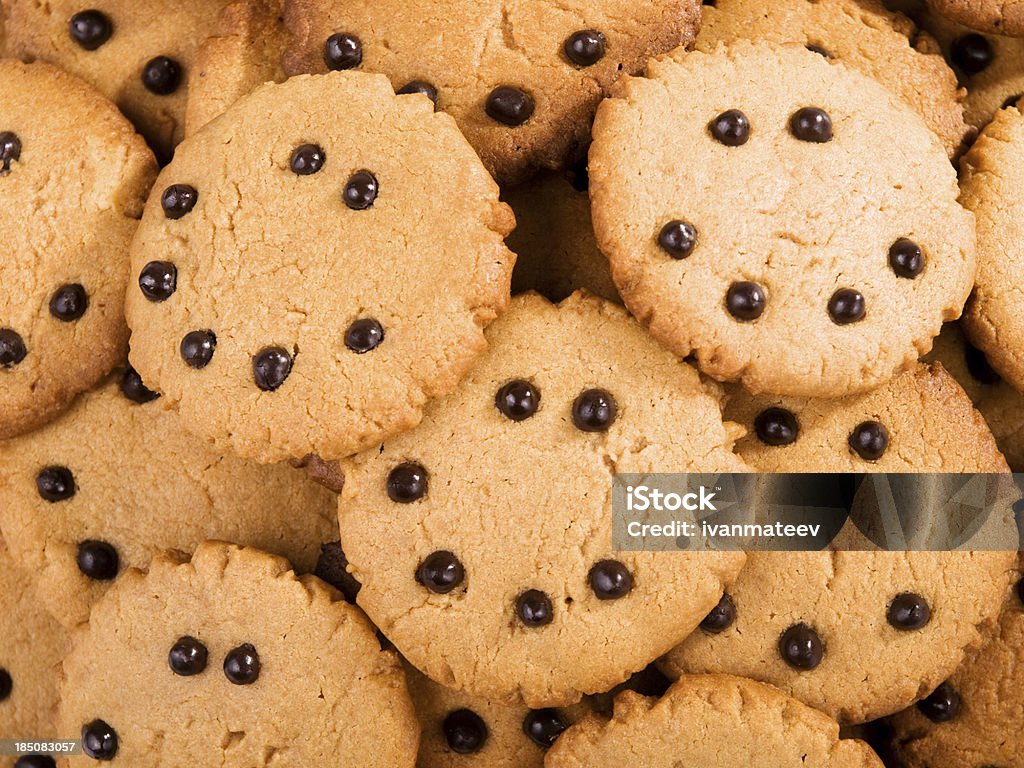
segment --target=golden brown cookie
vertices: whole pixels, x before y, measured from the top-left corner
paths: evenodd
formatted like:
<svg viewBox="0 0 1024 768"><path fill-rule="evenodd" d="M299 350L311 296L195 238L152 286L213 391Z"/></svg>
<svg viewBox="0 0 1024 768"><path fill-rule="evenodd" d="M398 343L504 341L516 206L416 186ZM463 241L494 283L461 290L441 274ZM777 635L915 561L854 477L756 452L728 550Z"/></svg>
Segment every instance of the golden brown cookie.
<svg viewBox="0 0 1024 768"><path fill-rule="evenodd" d="M498 189L449 116L433 112L429 101L415 95L396 96L384 76L355 72L337 72L264 85L183 142L158 179L132 247L133 280L126 303L133 366L180 411L183 426L222 448L267 463L314 454L327 462L351 454L418 423L425 401L450 391L485 347L483 329L507 304L515 256L502 243L514 223L510 209L498 200Z"/></svg>
<svg viewBox="0 0 1024 768"><path fill-rule="evenodd" d="M285 0L285 21L294 38L283 61L288 75L354 68L387 74L396 90L426 93L440 109L453 116L490 171L503 183L519 181L534 167L559 168L578 159L587 142L594 109L621 73L639 73L649 57L692 42L699 23L700 5L696 0L665 0L655 3L637 3L630 0L415 0L394 6L372 0Z"/></svg>
<svg viewBox="0 0 1024 768"><path fill-rule="evenodd" d="M302 571L314 569L321 543L336 539L335 495L287 465L262 465L225 455L181 429L175 414L167 412L131 369L78 398L65 414L39 431L0 444L0 524L13 555L34 576L41 602L67 626L87 620L90 608L128 567L145 567L154 554L165 549L190 552L206 538L219 538L262 548L288 557Z"/></svg>
<svg viewBox="0 0 1024 768"><path fill-rule="evenodd" d="M1024 3L1019 0L926 0L928 6L937 13L968 27L989 33L1014 37L1024 36Z"/></svg>
<svg viewBox="0 0 1024 768"><path fill-rule="evenodd" d="M488 330L489 349L454 393L430 405L421 425L341 463L346 479L339 505L341 536L353 575L363 584L357 601L405 657L439 683L509 704L520 698L531 708L562 706L620 683L687 635L718 600L745 560L740 552L681 553L668 559L651 552L611 552L611 483L613 472L745 471L746 467L731 451L735 429L722 423L718 388L703 383L694 369L657 345L619 306L579 293L555 307L534 293L514 297L508 313Z"/></svg>
<svg viewBox="0 0 1024 768"><path fill-rule="evenodd" d="M155 161L144 143L113 105L85 83L49 65L0 61L0 89L5 93L0 119L0 185L5 203L0 207L0 228L5 234L3 259L0 263L0 440L22 433L53 419L78 394L105 376L125 353L127 334L123 312L124 286L129 272L128 248L155 172Z"/></svg>
<svg viewBox="0 0 1024 768"><path fill-rule="evenodd" d="M340 764L382 768L414 768L419 729L397 656L381 649L372 626L359 611L345 603L337 592L311 576L296 577L285 560L254 550L215 542L201 545L190 561L159 555L146 573L130 569L97 606L89 623L75 634L73 648L63 662L59 732L80 735L87 757L137 768L173 766L223 766L227 768ZM81 757L64 765L79 765Z"/></svg>
<svg viewBox="0 0 1024 768"><path fill-rule="evenodd" d="M975 271L973 220L958 204L955 174L939 141L917 114L878 84L799 45L783 46L741 42L709 52L678 53L652 61L647 77L627 79L620 98L607 99L598 110L590 156L590 190L595 231L625 303L656 338L681 357L693 353L701 370L717 379L739 381L751 391L826 398L862 392L886 382L928 350L943 321L959 316Z"/></svg>

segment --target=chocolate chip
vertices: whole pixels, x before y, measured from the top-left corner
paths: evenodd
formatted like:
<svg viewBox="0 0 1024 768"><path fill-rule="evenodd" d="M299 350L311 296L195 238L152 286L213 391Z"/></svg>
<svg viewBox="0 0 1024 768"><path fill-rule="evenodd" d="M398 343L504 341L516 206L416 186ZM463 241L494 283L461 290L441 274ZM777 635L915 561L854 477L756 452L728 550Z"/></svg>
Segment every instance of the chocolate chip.
<svg viewBox="0 0 1024 768"><path fill-rule="evenodd" d="M735 605L731 597L724 593L718 604L707 615L700 624L700 628L704 631L711 634L718 634L724 631L731 626L735 622L737 614Z"/></svg>
<svg viewBox="0 0 1024 768"><path fill-rule="evenodd" d="M290 162L291 171L297 175L304 176L315 174L323 168L326 160L325 152L320 146L313 144L304 144L299 146L293 151Z"/></svg>
<svg viewBox="0 0 1024 768"><path fill-rule="evenodd" d="M709 123L708 129L714 139L729 147L736 147L744 145L749 140L750 122L746 115L738 109L731 109L720 114Z"/></svg>
<svg viewBox="0 0 1024 768"><path fill-rule="evenodd" d="M353 322L346 331L344 341L346 347L357 354L363 354L376 348L384 341L384 329L377 320L370 318L362 318Z"/></svg>
<svg viewBox="0 0 1024 768"><path fill-rule="evenodd" d="M522 623L528 627L534 628L544 626L553 622L553 606L549 597L541 591L534 589L530 589L520 594L516 601L515 608L516 614Z"/></svg>
<svg viewBox="0 0 1024 768"><path fill-rule="evenodd" d="M72 322L82 317L88 306L88 299L84 287L78 283L65 285L56 290L49 301L49 310L52 316L63 322Z"/></svg>
<svg viewBox="0 0 1024 768"><path fill-rule="evenodd" d="M225 658L223 667L225 675L230 682L236 685L249 685L255 682L259 675L261 666L258 654L253 644L245 643L231 650Z"/></svg>
<svg viewBox="0 0 1024 768"><path fill-rule="evenodd" d="M159 393L152 391L146 387L137 371L133 367L128 366L123 373L120 385L121 392L128 399L138 404L144 404L152 401L160 397Z"/></svg>
<svg viewBox="0 0 1024 768"><path fill-rule="evenodd" d="M92 9L76 13L69 19L69 33L72 39L83 49L87 51L95 51L109 40L113 32L113 26L108 16L98 10Z"/></svg>
<svg viewBox="0 0 1024 768"><path fill-rule="evenodd" d="M608 430L617 417L617 404L615 399L608 391L594 388L583 391L575 400L572 407L572 417L574 425L583 432L602 432Z"/></svg>
<svg viewBox="0 0 1024 768"><path fill-rule="evenodd" d="M81 573L90 579L102 581L115 579L119 569L119 557L113 546L106 542L94 540L88 540L79 544L77 552L76 562Z"/></svg>
<svg viewBox="0 0 1024 768"><path fill-rule="evenodd" d="M254 380L258 388L263 391L271 392L275 391L283 385L292 370L293 358L286 350L280 347L266 347L259 352L252 358L252 367Z"/></svg>
<svg viewBox="0 0 1024 768"><path fill-rule="evenodd" d="M53 758L49 756L35 754L37 755L26 755L19 758L14 764L14 768L56 768L56 764Z"/></svg>
<svg viewBox="0 0 1024 768"><path fill-rule="evenodd" d="M849 446L862 458L868 461L876 461L881 458L887 449L889 442L889 436L888 431L884 425L877 421L865 421L858 425L851 433L848 439Z"/></svg>
<svg viewBox="0 0 1024 768"><path fill-rule="evenodd" d="M539 407L540 392L531 382L521 379L516 379L508 382L499 389L495 398L495 405L502 414L509 419L517 422L522 421L534 415Z"/></svg>
<svg viewBox="0 0 1024 768"><path fill-rule="evenodd" d="M180 345L180 355L187 365L196 369L201 369L207 366L212 359L217 343L215 334L210 331L192 331L184 336Z"/></svg>
<svg viewBox="0 0 1024 768"><path fill-rule="evenodd" d="M782 446L794 443L799 435L799 426L796 416L789 410L779 407L771 407L760 412L755 419L755 431L759 440L766 445L775 446Z"/></svg>
<svg viewBox="0 0 1024 768"><path fill-rule="evenodd" d="M339 590L344 596L346 601L351 604L355 604L357 595L361 589L361 584L347 569L348 561L339 541L322 544L320 554L314 572L317 577Z"/></svg>
<svg viewBox="0 0 1024 768"><path fill-rule="evenodd" d="M411 503L417 501L426 495L428 488L428 473L420 464L405 462L395 467L389 474L387 481L387 490L389 498L393 501L399 503Z"/></svg>
<svg viewBox="0 0 1024 768"><path fill-rule="evenodd" d="M118 735L112 727L102 720L96 719L82 727L81 740L82 748L86 755L96 760L105 761L113 760L118 750Z"/></svg>
<svg viewBox="0 0 1024 768"><path fill-rule="evenodd" d="M589 67L596 63L605 55L606 39L604 34L597 30L589 29L576 32L568 37L563 46L563 50L567 58L573 63L581 67Z"/></svg>
<svg viewBox="0 0 1024 768"><path fill-rule="evenodd" d="M207 668L208 654L206 646L194 637L184 636L177 640L171 648L168 655L168 664L174 673L181 676L193 676L202 672Z"/></svg>
<svg viewBox="0 0 1024 768"><path fill-rule="evenodd" d="M562 733L570 726L555 709L531 710L524 719L523 726L524 733L536 744L542 748L546 749L551 747Z"/></svg>
<svg viewBox="0 0 1024 768"><path fill-rule="evenodd" d="M452 552L443 550L431 553L418 567L416 573L416 580L431 592L438 594L447 594L457 587L464 580L465 572L463 565Z"/></svg>
<svg viewBox="0 0 1024 768"><path fill-rule="evenodd" d="M0 175L4 175L9 174L11 163L20 159L22 149L22 145L18 136L12 132L5 131L0 134L0 171Z"/></svg>
<svg viewBox="0 0 1024 768"><path fill-rule="evenodd" d="M726 298L726 309L735 318L740 321L749 322L756 320L763 314L767 301L764 289L758 283L747 281L740 281L732 284L728 290Z"/></svg>
<svg viewBox="0 0 1024 768"><path fill-rule="evenodd" d="M658 245L673 258L679 260L687 258L692 252L696 244L697 238L696 228L691 224L682 220L673 220L664 225L658 235Z"/></svg>
<svg viewBox="0 0 1024 768"><path fill-rule="evenodd" d="M182 73L181 66L174 60L166 56L157 56L148 61L144 67L141 76L142 82L146 89L157 95L169 95L175 92L181 83Z"/></svg>
<svg viewBox="0 0 1024 768"><path fill-rule="evenodd" d="M790 121L790 128L794 137L802 141L814 143L828 143L833 137L833 130L831 118L824 110L813 107L804 107L795 112Z"/></svg>
<svg viewBox="0 0 1024 768"><path fill-rule="evenodd" d="M818 54L827 59L831 59L832 56L828 50L821 46L816 44L807 44L805 47L807 50Z"/></svg>
<svg viewBox="0 0 1024 768"><path fill-rule="evenodd" d="M964 353L964 361L970 375L975 379L983 384L992 385L998 384L1002 379L1000 375L992 368L985 355L981 350L968 343L965 342Z"/></svg>
<svg viewBox="0 0 1024 768"><path fill-rule="evenodd" d="M524 124L532 117L535 109L535 103L531 95L517 88L509 86L498 86L488 95L485 106L485 112L492 119L507 126L514 127Z"/></svg>
<svg viewBox="0 0 1024 768"><path fill-rule="evenodd" d="M330 36L325 43L324 52L324 60L329 70L336 71L351 69L362 64L363 52L361 41L353 35L342 33L337 33Z"/></svg>
<svg viewBox="0 0 1024 768"><path fill-rule="evenodd" d="M370 208L376 199L379 191L377 178L369 171L361 170L353 174L349 179L343 191L343 200L349 209L361 211Z"/></svg>
<svg viewBox="0 0 1024 768"><path fill-rule="evenodd" d="M13 686L13 682L9 672L5 668L0 668L0 701L3 701L9 698L11 694Z"/></svg>
<svg viewBox="0 0 1024 768"><path fill-rule="evenodd" d="M9 369L23 361L27 354L27 348L20 334L8 328L0 329L0 368Z"/></svg>
<svg viewBox="0 0 1024 768"><path fill-rule="evenodd" d="M448 714L443 721L442 728L448 747L457 754L472 754L478 752L485 745L488 735L488 729L484 721L475 713L468 709L459 709Z"/></svg>
<svg viewBox="0 0 1024 768"><path fill-rule="evenodd" d="M598 562L590 570L588 576L589 585L597 598L604 601L619 599L629 594L633 586L633 580L631 574L624 564L615 560L607 559Z"/></svg>
<svg viewBox="0 0 1024 768"><path fill-rule="evenodd" d="M918 710L931 721L937 723L947 722L956 718L960 711L961 705L961 698L958 693L948 682L944 682L930 695L917 703Z"/></svg>
<svg viewBox="0 0 1024 768"><path fill-rule="evenodd" d="M39 472L36 479L37 492L45 500L52 503L68 500L74 496L76 491L76 486L73 475L70 470L62 466L48 466Z"/></svg>
<svg viewBox="0 0 1024 768"><path fill-rule="evenodd" d="M837 290L830 299L828 305L828 312L833 322L838 325L846 325L861 321L865 316L866 312L864 296L858 291L849 288Z"/></svg>
<svg viewBox="0 0 1024 768"><path fill-rule="evenodd" d="M920 629L929 623L931 616L931 610L927 601L919 595L911 593L903 593L896 596L890 604L887 613L887 620L896 630L908 631Z"/></svg>
<svg viewBox="0 0 1024 768"><path fill-rule="evenodd" d="M426 81L418 80L412 80L396 92L400 95L417 94L421 94L427 96L436 106L438 99L438 92L435 86Z"/></svg>
<svg viewBox="0 0 1024 768"><path fill-rule="evenodd" d="M952 44L950 51L952 62L968 76L972 76L985 70L992 62L995 56L994 50L990 42L980 34L970 33L957 38Z"/></svg>
<svg viewBox="0 0 1024 768"><path fill-rule="evenodd" d="M193 210L198 201L198 192L196 188L185 184L174 184L164 190L161 197L161 204L166 217L173 220L180 219Z"/></svg>
<svg viewBox="0 0 1024 768"><path fill-rule="evenodd" d="M779 642L779 652L785 662L796 669L803 670L810 670L816 668L822 660L823 654L823 645L819 636L812 628L805 623L798 623L788 628L781 636Z"/></svg>
<svg viewBox="0 0 1024 768"><path fill-rule="evenodd" d="M891 247L889 251L889 264L896 275L901 278L914 279L922 273L925 265L925 259L921 248L914 242L906 238L899 238Z"/></svg>
<svg viewBox="0 0 1024 768"><path fill-rule="evenodd" d="M141 291L146 298L153 302L162 302L168 299L176 290L177 269L173 263L165 261L151 261L143 267L139 275L138 282Z"/></svg>

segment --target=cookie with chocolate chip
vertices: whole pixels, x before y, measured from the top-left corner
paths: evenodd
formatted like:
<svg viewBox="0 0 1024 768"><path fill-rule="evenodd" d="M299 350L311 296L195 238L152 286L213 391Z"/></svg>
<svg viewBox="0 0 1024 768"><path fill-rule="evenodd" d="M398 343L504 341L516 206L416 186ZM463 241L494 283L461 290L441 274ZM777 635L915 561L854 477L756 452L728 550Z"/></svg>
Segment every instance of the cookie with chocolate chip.
<svg viewBox="0 0 1024 768"><path fill-rule="evenodd" d="M341 463L346 479L339 503L341 533L351 572L362 585L357 602L410 662L441 684L500 702L522 701L533 709L563 706L620 683L685 637L717 602L745 559L740 552L681 553L666 559L652 552L612 552L611 483L613 472L746 471L731 449L735 427L722 423L719 389L702 381L695 370L660 347L618 306L578 292L555 307L534 293L514 297L509 312L488 330L489 349L455 392L429 405L421 425Z"/></svg>
<svg viewBox="0 0 1024 768"><path fill-rule="evenodd" d="M1024 581L1018 581L1007 597L1000 622L994 633L974 655L916 705L893 717L890 722L893 733L893 754L901 766L916 768L939 765L949 768L976 768L980 766L1020 766L1024 745L1020 724L1021 713L1024 707Z"/></svg>
<svg viewBox="0 0 1024 768"><path fill-rule="evenodd" d="M866 743L852 739L840 739L838 723L770 686L742 678L723 675L695 675L682 678L658 701L626 691L615 700L614 716L609 723L593 717L565 732L549 753L544 765L548 768L618 768L623 765L663 768L690 765L724 768L741 765L756 768L882 768L882 763Z"/></svg>
<svg viewBox="0 0 1024 768"><path fill-rule="evenodd" d="M870 390L913 365L946 320L959 316L975 271L972 217L958 205L956 178L941 143L914 111L872 80L799 45L754 44L742 41L709 52L678 53L652 61L647 76L627 79L621 97L605 100L598 111L590 155L590 192L596 238L611 262L612 276L627 306L663 344L680 356L693 355L702 371L720 380L739 381L750 391L803 396L837 396ZM765 80L763 72L785 73Z"/></svg>
<svg viewBox="0 0 1024 768"><path fill-rule="evenodd" d="M627 0L529 0L512 4L491 0L420 0L397 7L370 0L285 0L285 20L293 39L283 60L287 74L353 69L386 74L397 91L422 93L453 116L490 171L504 183L523 179L533 167L559 168L578 159L587 141L594 108L621 74L641 71L648 57L692 42L699 23L700 3L695 0L667 0L656 3L638 3Z"/></svg>
<svg viewBox="0 0 1024 768"><path fill-rule="evenodd" d="M184 141L157 181L132 248L132 279L126 302L133 365L179 412L184 427L222 448L265 463L315 454L327 462L367 448L419 421L425 401L450 391L485 347L483 330L506 305L515 257L502 242L514 224L510 209L498 200L498 188L451 120L418 96L396 95L385 77L359 72L333 72L264 85Z"/></svg>
<svg viewBox="0 0 1024 768"><path fill-rule="evenodd" d="M698 50L711 51L719 44L742 39L781 43L799 43L830 60L839 62L878 81L913 108L939 137L951 157L959 151L969 130L964 121L963 100L965 93L942 57L938 43L903 14L889 11L880 0L822 0L818 2L797 2L753 0L719 0L704 8L702 24L695 46Z"/></svg>
<svg viewBox="0 0 1024 768"><path fill-rule="evenodd" d="M165 555L156 556L147 574L131 568L96 606L89 624L77 632L73 649L64 660L59 715L60 733L80 737L85 754L93 760L143 767L173 765L355 765L384 768L413 768L420 732L397 656L382 649L368 620L335 591L312 576L295 576L285 560L252 549L214 542L201 545L190 560Z"/></svg>
<svg viewBox="0 0 1024 768"><path fill-rule="evenodd" d="M928 7L935 12L972 29L992 34L1014 37L1024 37L1024 3L1019 0L925 0Z"/></svg>
<svg viewBox="0 0 1024 768"><path fill-rule="evenodd" d="M31 0L4 0L3 10L7 39L7 55L29 60L41 60L53 63L95 85L131 119L163 161L169 158L183 135L187 91L192 77L195 55L200 43L212 34L217 16L227 0L148 0L144 3L129 0L52 0L43 4Z"/></svg>
<svg viewBox="0 0 1024 768"><path fill-rule="evenodd" d="M302 571L314 569L321 543L336 540L335 495L287 465L261 465L223 454L182 430L175 415L166 411L162 400L144 385L135 370L128 369L81 397L57 420L30 434L0 444L0 524L13 555L34 576L42 603L67 626L87 620L90 608L130 566L145 567L154 553L167 549L190 552L206 538L217 538L260 547L288 557Z"/></svg>
<svg viewBox="0 0 1024 768"><path fill-rule="evenodd" d="M0 127L0 184L4 202L0 209L0 231L5 233L5 256L0 264L0 440L42 425L66 407L75 396L108 374L125 353L127 337L123 308L124 286L128 276L128 248L155 172L155 161L144 143L113 105L87 84L46 64L26 65L13 60L0 61L0 87L5 95Z"/></svg>

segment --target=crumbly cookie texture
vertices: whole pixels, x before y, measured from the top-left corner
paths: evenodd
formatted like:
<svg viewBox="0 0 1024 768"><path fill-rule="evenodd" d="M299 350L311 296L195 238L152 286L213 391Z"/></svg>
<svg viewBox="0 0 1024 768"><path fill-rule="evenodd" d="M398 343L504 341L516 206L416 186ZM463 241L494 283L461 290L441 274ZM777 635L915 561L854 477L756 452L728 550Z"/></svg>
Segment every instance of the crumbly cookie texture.
<svg viewBox="0 0 1024 768"><path fill-rule="evenodd" d="M612 768L626 764L640 768L673 768L680 765L696 765L719 768L741 765L753 768L882 768L882 762L863 741L840 739L837 722L789 697L771 686L728 675L700 675L683 677L658 701L627 692L616 698L613 720L605 723L595 718L583 722L565 733L547 755L546 768Z"/></svg>
<svg viewBox="0 0 1024 768"><path fill-rule="evenodd" d="M213 32L217 16L227 0L98 0L89 3L82 0L4 0L3 14L7 37L6 55L24 59L48 61L93 84L122 110L146 138L162 160L168 160L184 132L186 96L192 78L195 55L200 44Z"/></svg>
<svg viewBox="0 0 1024 768"><path fill-rule="evenodd" d="M1015 37L1024 37L1024 3L1019 0L926 0L928 6L937 13L968 27L993 34Z"/></svg>
<svg viewBox="0 0 1024 768"><path fill-rule="evenodd" d="M951 158L959 151L970 130L964 121L963 101L966 91L959 86L955 76L943 59L938 43L929 34L921 32L909 18L886 8L880 0L821 0L817 2L789 2L782 0L718 0L715 4L704 6L702 25L695 46L698 50L713 51L718 44L743 39L780 43L800 43L818 53L875 79L913 108L939 137Z"/></svg>
<svg viewBox="0 0 1024 768"><path fill-rule="evenodd" d="M37 599L29 574L21 570L7 552L4 542L0 538L0 616L4 616L3 638L0 642L0 734L9 739L45 739L57 737L53 717L58 701L56 666L65 650L66 638L64 630L45 610ZM15 757L0 756L0 767L9 768L15 766Z"/></svg>
<svg viewBox="0 0 1024 768"><path fill-rule="evenodd" d="M87 84L48 65L0 61L0 86L5 94L0 125L0 184L5 202L0 208L0 227L5 233L5 256L0 264L0 440L24 433L55 417L75 396L104 377L124 355L127 338L123 306L129 262L128 247L156 171L154 159L142 140L112 104Z"/></svg>
<svg viewBox="0 0 1024 768"><path fill-rule="evenodd" d="M552 173L504 190L502 197L512 208L517 220L516 228L507 239L508 246L518 255L512 281L513 294L535 289L551 301L561 301L578 289L585 289L601 297L622 304L611 277L608 261L596 244L590 214L590 203L585 186L580 183L586 179L584 172L570 175Z"/></svg>
<svg viewBox="0 0 1024 768"><path fill-rule="evenodd" d="M615 282L627 306L662 343L682 357L693 353L701 370L719 380L740 381L751 392L833 397L870 390L908 368L929 349L944 320L959 317L975 272L972 216L958 205L956 177L939 142L917 114L875 82L798 45L784 46L740 42L708 52L679 53L652 61L646 78L628 78L619 97L604 101L598 111L590 155L590 191L597 242L609 258ZM785 73L765 81L763 72Z"/></svg>
<svg viewBox="0 0 1024 768"><path fill-rule="evenodd" d="M1018 581L1008 597L997 630L977 652L919 704L893 717L890 722L894 737L893 751L901 766L916 768L939 765L949 768L972 768L995 765L1017 768L1023 765L1024 743L1019 725L1024 702L1024 581Z"/></svg>
<svg viewBox="0 0 1024 768"><path fill-rule="evenodd" d="M717 387L702 382L695 370L655 344L620 307L580 293L555 307L534 293L513 298L510 311L487 331L491 346L455 393L428 406L424 421L416 428L342 463L346 479L339 505L341 535L353 575L363 584L357 601L405 657L439 683L501 701L523 700L530 708L560 706L578 701L583 694L605 691L648 664L689 633L718 600L745 560L740 552L684 553L667 560L651 552L611 552L611 475L617 472L745 471L747 467L731 451L735 429L722 423Z"/></svg>
<svg viewBox="0 0 1024 768"><path fill-rule="evenodd" d="M326 462L357 452L418 423L426 400L450 391L486 346L482 330L506 305L515 257L502 242L515 223L496 186L448 115L433 112L428 101L414 95L396 96L383 75L335 72L264 85L184 142L158 179L132 247L132 280L127 299L132 365L179 410L184 427L228 450L266 463L316 454Z"/></svg>
<svg viewBox="0 0 1024 768"><path fill-rule="evenodd" d="M388 75L395 89L428 93L439 109L451 114L492 173L504 184L523 179L534 167L559 168L578 159L586 145L594 109L621 74L641 72L649 56L692 43L700 20L700 3L695 0L667 0L656 3L637 3L630 0L523 0L511 3L498 0L414 0L396 6L371 0L285 0L285 19L293 38L283 62L288 75L352 67Z"/></svg>
<svg viewBox="0 0 1024 768"><path fill-rule="evenodd" d="M227 766L336 764L404 768L414 767L419 730L398 659L393 652L382 650L369 621L338 594L313 576L296 577L285 560L251 549L213 542L201 545L189 562L163 555L155 558L147 574L132 568L95 608L89 624L74 634L72 649L64 661L59 718L61 734L82 734L84 748L94 758L132 766L201 765Z"/></svg>
<svg viewBox="0 0 1024 768"><path fill-rule="evenodd" d="M336 496L288 465L263 465L222 454L185 431L131 370L80 396L67 412L46 427L0 445L0 525L16 560L33 574L41 603L68 626L88 620L90 608L129 567L145 567L155 553L168 549L190 552L206 538L219 538L255 546L286 556L302 571L314 569L321 543L336 539Z"/></svg>

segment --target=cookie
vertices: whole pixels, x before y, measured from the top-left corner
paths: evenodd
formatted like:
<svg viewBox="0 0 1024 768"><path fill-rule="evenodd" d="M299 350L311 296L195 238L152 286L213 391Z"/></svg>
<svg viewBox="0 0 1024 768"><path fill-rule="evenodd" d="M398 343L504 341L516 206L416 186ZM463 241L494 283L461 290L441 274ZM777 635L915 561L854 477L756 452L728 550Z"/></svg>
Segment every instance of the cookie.
<svg viewBox="0 0 1024 768"><path fill-rule="evenodd" d="M313 576L296 577L285 560L254 550L216 542L200 545L190 562L164 556L155 557L148 573L130 569L97 606L89 624L76 633L73 648L64 661L59 715L60 733L80 734L86 754L96 760L137 767L156 766L355 765L385 768L413 768L419 731L399 661L393 652L381 650L372 626L361 613Z"/></svg>
<svg viewBox="0 0 1024 768"><path fill-rule="evenodd" d="M2 539L0 539L0 616L4 617L3 639L0 643L0 733L6 739L51 739L58 736L52 723L58 700L56 667L65 648L66 637L63 629L41 606L37 600L29 576L20 570L8 554ZM44 762L28 765L10 756L0 756L1 768L29 768L48 765Z"/></svg>
<svg viewBox="0 0 1024 768"><path fill-rule="evenodd" d="M610 275L608 262L596 244L591 221L590 204L585 184L587 175L583 172L578 174L545 174L525 183L504 189L501 197L512 207L517 222L515 230L507 237L507 244L518 256L512 279L512 293L534 290L552 301L561 301L578 289L585 289L601 297L622 304Z"/></svg>
<svg viewBox="0 0 1024 768"><path fill-rule="evenodd" d="M184 133L186 98L197 48L213 31L217 16L227 0L119 0L52 0L42 3L31 0L4 0L3 11L7 37L7 55L29 60L41 60L51 62L93 84L122 110L146 138L162 161L168 160Z"/></svg>
<svg viewBox="0 0 1024 768"><path fill-rule="evenodd" d="M757 45L741 41L712 53L680 53L651 62L647 78L629 78L620 97L604 101L598 111L590 155L590 193L597 241L610 260L613 278L627 306L663 344L680 356L693 354L702 371L720 380L740 381L751 392L834 397L873 389L927 352L943 320L957 317L969 292L975 268L972 217L957 205L956 177L940 144L918 115L875 82L800 46ZM763 72L780 73L766 82Z"/></svg>
<svg viewBox="0 0 1024 768"><path fill-rule="evenodd" d="M387 74L397 91L424 93L442 110L453 116L490 171L504 184L522 180L534 167L559 168L577 161L586 145L594 109L622 73L639 73L649 57L692 42L700 20L700 4L695 0L666 0L642 5L628 0L529 0L511 4L494 0L425 0L397 5L366 0L285 0L285 21L293 37L283 61L287 75L354 68Z"/></svg>
<svg viewBox="0 0 1024 768"><path fill-rule="evenodd" d="M616 698L614 719L606 723L596 719L586 720L563 734L546 758L545 768L615 768L625 764L646 768L672 768L683 765L696 765L714 768L742 765L752 768L883 768L880 760L863 741L840 739L838 723L765 684L726 675L702 675L683 677L658 701L627 692Z"/></svg>
<svg viewBox="0 0 1024 768"><path fill-rule="evenodd" d="M90 608L128 567L145 567L154 554L166 548L189 552L206 538L219 538L259 547L289 557L297 567L307 572L315 567L321 543L336 539L336 496L287 465L261 465L224 455L182 430L174 414L164 411L162 401L146 388L131 369L81 397L56 421L29 435L0 444L0 525L15 558L35 576L41 602L68 626L88 619Z"/></svg>
<svg viewBox="0 0 1024 768"><path fill-rule="evenodd" d="M742 39L779 43L800 43L831 60L837 61L876 80L913 108L940 138L950 158L958 152L970 130L964 121L962 101L965 93L944 61L938 43L928 34L918 30L908 17L887 10L880 0L822 0L818 2L788 2L784 0L718 0L715 4L704 6L702 26L694 47L699 50L712 51L720 44Z"/></svg>
<svg viewBox="0 0 1024 768"><path fill-rule="evenodd" d="M1019 0L926 0L928 7L935 12L950 19L973 29L989 33L1014 37L1024 37L1024 3Z"/></svg>
<svg viewBox="0 0 1024 768"><path fill-rule="evenodd" d="M429 102L415 95L396 96L385 76L337 71L263 86L182 143L156 183L132 247L132 281L126 301L133 366L178 409L185 427L222 448L264 463L313 455L329 461L357 452L417 423L426 400L450 391L484 348L483 329L506 305L515 257L502 242L515 223L496 186L448 115L434 113Z"/></svg>
<svg viewBox="0 0 1024 768"><path fill-rule="evenodd" d="M5 201L0 208L0 228L5 234L5 255L0 265L0 440L40 426L67 406L75 395L102 379L125 353L127 337L123 306L124 286L129 272L128 248L155 172L155 162L142 140L112 104L85 83L50 66L0 61L0 86L5 94L0 130L0 183Z"/></svg>
<svg viewBox="0 0 1024 768"><path fill-rule="evenodd" d="M620 307L580 293L555 306L533 293L514 297L509 312L488 330L490 347L456 392L430 405L420 426L341 463L346 479L339 505L341 536L352 574L363 585L356 600L406 658L438 683L500 702L524 701L530 708L560 707L618 684L684 638L716 603L745 560L740 552L682 553L667 560L651 552L611 552L611 481L613 472L746 471L730 448L735 429L722 423L717 388L703 384L695 370L655 344Z"/></svg>
<svg viewBox="0 0 1024 768"><path fill-rule="evenodd" d="M1007 600L996 632L977 653L917 705L894 717L890 724L894 733L894 755L902 767L913 768L941 765L945 768L973 768L996 765L1017 768L1023 765L1024 745L1020 727L1024 696L1024 581L1018 581Z"/></svg>

